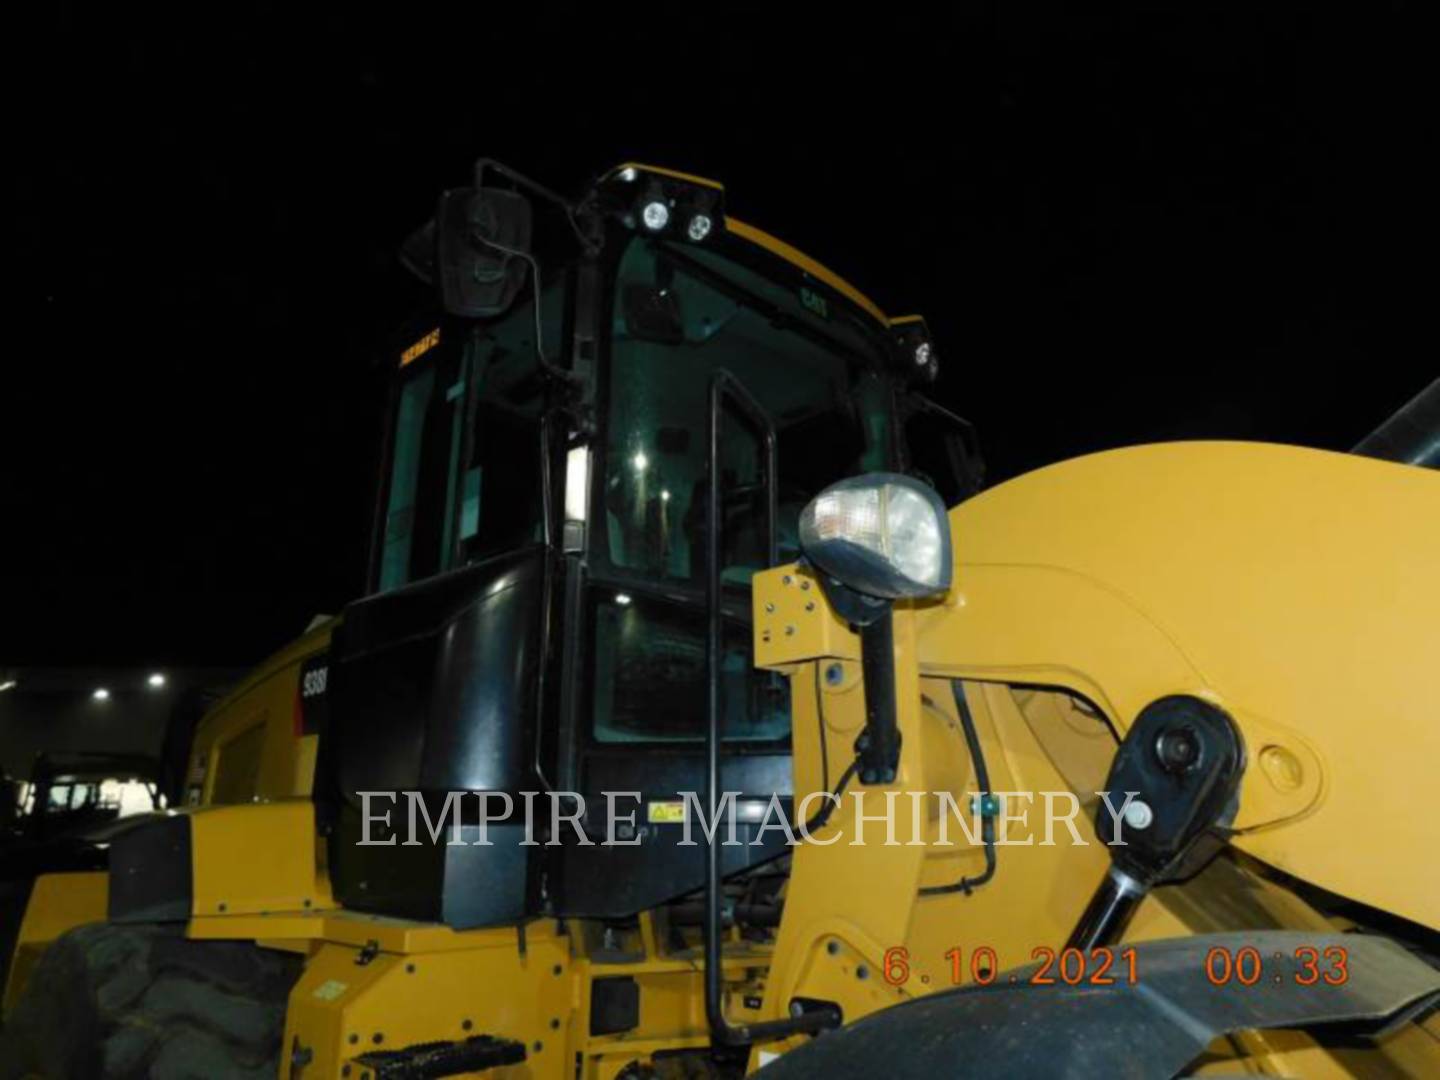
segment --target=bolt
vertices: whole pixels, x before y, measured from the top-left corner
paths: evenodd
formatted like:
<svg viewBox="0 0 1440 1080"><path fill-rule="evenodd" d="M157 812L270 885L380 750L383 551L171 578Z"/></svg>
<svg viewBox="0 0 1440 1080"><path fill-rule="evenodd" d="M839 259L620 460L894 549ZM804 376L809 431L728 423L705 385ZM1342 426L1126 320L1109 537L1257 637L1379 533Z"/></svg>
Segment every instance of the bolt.
<svg viewBox="0 0 1440 1080"><path fill-rule="evenodd" d="M533 1052L538 1053L543 1050L543 1043L538 1040L533 1043Z"/></svg>
<svg viewBox="0 0 1440 1080"><path fill-rule="evenodd" d="M385 1040L382 1032L375 1032L372 1037L372 1042L377 1045L381 1044Z"/></svg>
<svg viewBox="0 0 1440 1080"><path fill-rule="evenodd" d="M855 972L858 979L863 980L868 979L870 973L868 967L864 965L860 965Z"/></svg>
<svg viewBox="0 0 1440 1080"><path fill-rule="evenodd" d="M1150 826L1154 819L1154 813L1149 804L1139 799L1134 799L1125 808L1122 816L1125 824L1138 831L1142 831Z"/></svg>
<svg viewBox="0 0 1440 1080"><path fill-rule="evenodd" d="M808 601L805 606L805 610L808 612L813 612L815 609L815 603L812 601Z"/></svg>
<svg viewBox="0 0 1440 1080"><path fill-rule="evenodd" d="M790 576L791 575L787 574L780 579L780 585L790 585Z"/></svg>
<svg viewBox="0 0 1440 1080"><path fill-rule="evenodd" d="M775 610L775 606L773 602L767 602L765 605L765 611L768 613L773 613Z"/></svg>
<svg viewBox="0 0 1440 1080"><path fill-rule="evenodd" d="M840 950L839 942L832 939L828 942L826 947L829 955L837 955Z"/></svg>
<svg viewBox="0 0 1440 1080"><path fill-rule="evenodd" d="M802 579L800 588L804 591L808 591L811 587L809 579Z"/></svg>
<svg viewBox="0 0 1440 1080"><path fill-rule="evenodd" d="M840 684L843 680L844 674L843 667L837 663L832 663L826 666L825 677L827 683L832 686Z"/></svg>
<svg viewBox="0 0 1440 1080"><path fill-rule="evenodd" d="M560 1026L560 1020L557 1018L552 1018L549 1023L551 1030L558 1030Z"/></svg>
<svg viewBox="0 0 1440 1080"><path fill-rule="evenodd" d="M795 635L795 627L792 625L787 625L785 628L785 633L787 637Z"/></svg>
<svg viewBox="0 0 1440 1080"><path fill-rule="evenodd" d="M560 964L555 964L552 969L552 975L558 976L562 974L563 969Z"/></svg>
<svg viewBox="0 0 1440 1080"><path fill-rule="evenodd" d="M353 1033L348 1036L348 1042L352 1045L358 1043L359 1039L358 1034Z"/></svg>
<svg viewBox="0 0 1440 1080"><path fill-rule="evenodd" d="M461 1025L463 1031L470 1031L473 1027L473 1022L469 1019L463 1019Z"/></svg>
<svg viewBox="0 0 1440 1080"><path fill-rule="evenodd" d="M407 963L405 969L407 974L414 974L416 970L416 967L414 963Z"/></svg>
<svg viewBox="0 0 1440 1080"><path fill-rule="evenodd" d="M1166 771L1177 774L1187 772L1198 763L1201 751L1200 743L1193 729L1186 727L1179 727L1162 732L1156 742L1155 752L1160 764Z"/></svg>

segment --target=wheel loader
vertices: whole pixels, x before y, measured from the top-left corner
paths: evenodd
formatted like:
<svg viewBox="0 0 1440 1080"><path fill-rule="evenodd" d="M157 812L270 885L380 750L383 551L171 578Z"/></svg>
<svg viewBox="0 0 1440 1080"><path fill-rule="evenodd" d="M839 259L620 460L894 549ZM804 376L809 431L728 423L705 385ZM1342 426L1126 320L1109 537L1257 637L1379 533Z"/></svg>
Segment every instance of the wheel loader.
<svg viewBox="0 0 1440 1080"><path fill-rule="evenodd" d="M1191 1075L1420 1076L1440 1071L1437 828L1420 800L1436 755L1440 476L1413 463L1255 443L1176 443L1097 453L987 488L971 426L924 394L940 360L923 318L894 318L810 257L729 214L721 184L663 168L624 164L570 200L487 158L406 244L401 258L437 292L438 314L396 349L366 594L264 663L198 722L167 811L137 819L111 839L105 872L42 876L26 910L4 998L0 1077L564 1078Z"/></svg>

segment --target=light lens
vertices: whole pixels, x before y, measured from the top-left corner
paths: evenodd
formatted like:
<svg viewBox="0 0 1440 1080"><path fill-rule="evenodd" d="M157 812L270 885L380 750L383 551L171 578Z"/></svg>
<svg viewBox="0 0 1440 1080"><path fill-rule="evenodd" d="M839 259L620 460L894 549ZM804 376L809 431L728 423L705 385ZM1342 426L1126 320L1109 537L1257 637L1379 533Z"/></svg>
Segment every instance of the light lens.
<svg viewBox="0 0 1440 1080"><path fill-rule="evenodd" d="M834 490L823 493L815 499L813 520L814 540L844 539L876 552L883 551L884 539L881 529L880 504L880 488L865 489Z"/></svg>
<svg viewBox="0 0 1440 1080"><path fill-rule="evenodd" d="M92 694L92 698L97 701L105 701L109 699L110 693L107 688L101 687L95 689Z"/></svg>
<svg viewBox="0 0 1440 1080"><path fill-rule="evenodd" d="M0 693L14 689L19 683L15 680L11 679L9 680L0 681Z"/></svg>
<svg viewBox="0 0 1440 1080"><path fill-rule="evenodd" d="M688 235L691 240L697 242L703 241L709 234L712 228L712 222L710 217L704 214L696 214L691 218L687 230Z"/></svg>
<svg viewBox="0 0 1440 1080"><path fill-rule="evenodd" d="M654 232L664 229L669 222L670 214L669 208L662 202L657 200L647 203L642 210L642 219L646 227Z"/></svg>
<svg viewBox="0 0 1440 1080"><path fill-rule="evenodd" d="M629 606L632 602L632 598L629 594L623 593L617 593L614 598L616 603L620 606Z"/></svg>
<svg viewBox="0 0 1440 1080"><path fill-rule="evenodd" d="M801 517L800 542L807 556L826 573L861 593L886 598L934 595L948 588L951 574L948 520L937 494L916 480L895 474L874 474L835 484L815 498Z"/></svg>
<svg viewBox="0 0 1440 1080"><path fill-rule="evenodd" d="M927 342L923 342L915 348L914 356L915 362L918 367L925 367L930 363L932 356L932 346Z"/></svg>
<svg viewBox="0 0 1440 1080"><path fill-rule="evenodd" d="M165 675L157 672L150 675L147 680L148 685L152 688L161 688L165 686L167 681Z"/></svg>
<svg viewBox="0 0 1440 1080"><path fill-rule="evenodd" d="M930 504L915 490L887 485L882 491L886 493L887 554L899 570L908 578L926 585L939 586L942 578L941 556L942 552L941 532L943 519L937 518Z"/></svg>

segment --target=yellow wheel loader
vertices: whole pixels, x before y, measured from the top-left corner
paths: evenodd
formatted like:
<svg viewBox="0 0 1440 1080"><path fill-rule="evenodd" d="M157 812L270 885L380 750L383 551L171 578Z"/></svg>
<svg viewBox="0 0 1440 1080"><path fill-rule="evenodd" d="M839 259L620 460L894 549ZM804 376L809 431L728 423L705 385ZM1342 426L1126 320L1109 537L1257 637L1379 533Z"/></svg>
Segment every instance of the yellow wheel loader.
<svg viewBox="0 0 1440 1080"><path fill-rule="evenodd" d="M729 215L720 184L664 169L626 164L571 201L488 159L405 247L406 264L436 287L444 315L397 349L367 594L272 658L201 719L174 779L173 810L138 820L111 837L105 873L42 876L27 908L5 995L0 1077L585 1078L888 1076L1430 1075L1440 1072L1437 829L1417 802L1437 749L1434 612L1440 604L1440 475L1408 464L1278 446L1185 443L1099 453L984 490L973 432L922 392L939 362L923 319L893 318L804 254Z"/></svg>

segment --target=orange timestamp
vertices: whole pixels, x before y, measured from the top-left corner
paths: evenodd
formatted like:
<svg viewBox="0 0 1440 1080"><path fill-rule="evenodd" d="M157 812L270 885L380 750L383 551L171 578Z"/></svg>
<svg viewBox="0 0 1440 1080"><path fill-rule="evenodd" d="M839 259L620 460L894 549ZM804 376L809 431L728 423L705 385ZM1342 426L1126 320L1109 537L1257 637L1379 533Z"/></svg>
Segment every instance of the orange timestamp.
<svg viewBox="0 0 1440 1080"><path fill-rule="evenodd" d="M1293 951L1294 965L1283 963L1284 972L1266 971L1266 960L1255 946L1245 946L1235 949L1218 946L1208 950L1204 963L1204 973L1210 984L1219 987L1235 985L1250 987L1268 980L1274 983L1282 983L1288 979L1298 986L1312 986L1322 983L1332 986L1344 985L1349 980L1348 951L1344 946L1331 946L1321 949L1310 946L1300 946ZM1286 959L1281 952L1273 953L1273 961L1282 962Z"/></svg>
<svg viewBox="0 0 1440 1080"><path fill-rule="evenodd" d="M1139 979L1136 949L1127 948L1116 951L1102 946L1086 951L1073 947L1058 950L1040 945L1031 951L1031 959L1039 962L1032 970L1009 974L1005 980L1011 984L1080 986L1135 985ZM944 953L951 985L960 985L968 981L983 986L993 984L999 977L996 952L992 947L982 945L967 951L957 946ZM893 986L904 986L912 979L911 954L905 946L894 946L885 951L882 964L884 981ZM918 979L923 984L930 984L930 976L922 974Z"/></svg>

